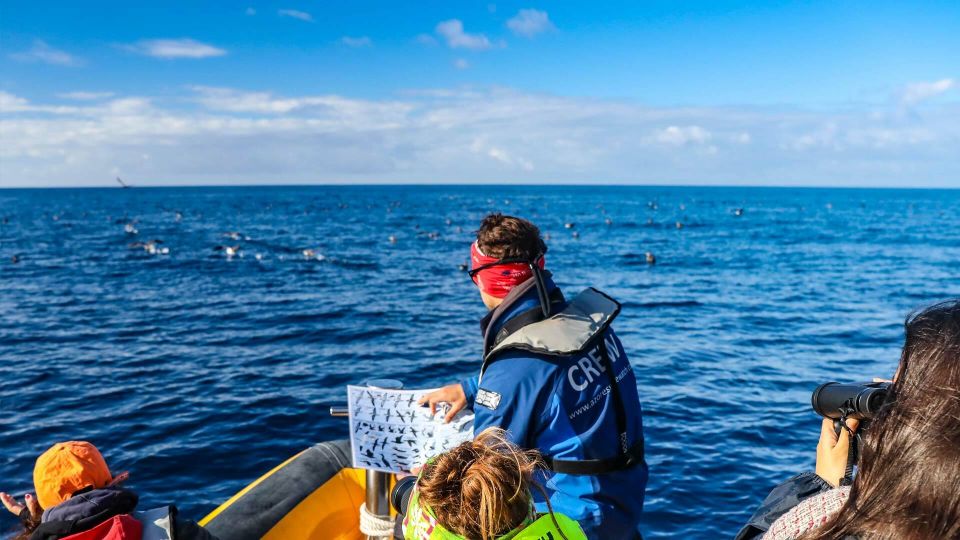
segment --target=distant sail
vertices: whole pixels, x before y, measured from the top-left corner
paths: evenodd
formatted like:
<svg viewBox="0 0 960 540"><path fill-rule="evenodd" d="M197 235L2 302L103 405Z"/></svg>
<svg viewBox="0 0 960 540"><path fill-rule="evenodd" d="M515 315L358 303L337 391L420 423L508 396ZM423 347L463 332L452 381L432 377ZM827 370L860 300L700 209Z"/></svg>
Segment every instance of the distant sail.
<svg viewBox="0 0 960 540"><path fill-rule="evenodd" d="M132 186L127 185L120 177L116 177L116 181L120 184L121 187L125 189L130 187Z"/></svg>

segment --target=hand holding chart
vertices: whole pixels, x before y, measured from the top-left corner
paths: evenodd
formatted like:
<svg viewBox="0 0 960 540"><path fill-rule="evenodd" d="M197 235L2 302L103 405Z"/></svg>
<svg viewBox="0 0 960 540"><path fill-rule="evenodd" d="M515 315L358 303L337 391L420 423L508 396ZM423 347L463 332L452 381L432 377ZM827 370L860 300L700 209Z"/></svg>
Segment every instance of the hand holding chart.
<svg viewBox="0 0 960 540"><path fill-rule="evenodd" d="M466 410L460 411L449 424L444 422L445 409L441 407L432 416L429 408L418 404L418 400L432 389L414 390L390 390L358 386L348 386L348 402L353 466L386 472L399 473L409 472L413 467L421 466L431 457L473 438L473 412Z"/></svg>

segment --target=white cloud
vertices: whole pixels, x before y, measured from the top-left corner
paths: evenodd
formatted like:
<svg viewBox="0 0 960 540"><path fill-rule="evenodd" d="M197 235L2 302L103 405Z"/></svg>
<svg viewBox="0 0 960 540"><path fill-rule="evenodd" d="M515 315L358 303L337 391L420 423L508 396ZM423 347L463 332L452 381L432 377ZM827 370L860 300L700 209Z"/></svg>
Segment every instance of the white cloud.
<svg viewBox="0 0 960 540"><path fill-rule="evenodd" d="M345 45L350 47L357 48L371 47L373 44L372 40L367 36L355 37L345 36L341 38L341 42Z"/></svg>
<svg viewBox="0 0 960 540"><path fill-rule="evenodd" d="M118 99L108 102L99 109L103 111L107 114L119 116L141 115L150 112L152 108L152 103L150 99L132 97Z"/></svg>
<svg viewBox="0 0 960 540"><path fill-rule="evenodd" d="M72 67L82 65L82 61L78 58L66 52L52 47L43 40L35 40L29 50L10 54L10 58L23 62L38 62L56 65Z"/></svg>
<svg viewBox="0 0 960 540"><path fill-rule="evenodd" d="M370 101L350 99L335 95L288 97L278 97L268 92L249 92L226 88L196 86L191 88L195 93L195 100L206 108L215 111L280 115L301 111L314 115L324 115L328 118L348 119L355 122L363 119L363 125L372 124L381 125L399 121L411 109L412 105L394 101Z"/></svg>
<svg viewBox="0 0 960 540"><path fill-rule="evenodd" d="M7 92L0 91L0 114L5 113L33 113L56 114L74 114L81 110L77 107L67 106L57 106L35 105L30 104L26 99Z"/></svg>
<svg viewBox="0 0 960 540"><path fill-rule="evenodd" d="M462 58L457 58L453 63L454 67L461 70L467 69L469 67L469 63L466 59Z"/></svg>
<svg viewBox="0 0 960 540"><path fill-rule="evenodd" d="M226 50L188 38L181 38L177 39L164 39L142 40L123 48L135 53L162 59L174 59L179 58L198 59L223 56L227 54Z"/></svg>
<svg viewBox="0 0 960 540"><path fill-rule="evenodd" d="M901 96L901 101L907 105L912 105L944 93L956 87L958 83L953 79L948 78L932 82L918 82L907 85L904 89Z"/></svg>
<svg viewBox="0 0 960 540"><path fill-rule="evenodd" d="M507 165L516 166L525 171L533 171L534 167L532 163L522 158L512 158L507 152L495 147L491 147L487 153L490 157Z"/></svg>
<svg viewBox="0 0 960 540"><path fill-rule="evenodd" d="M651 107L632 101L578 98L525 93L505 88L451 88L410 91L395 99L365 100L336 95L279 95L269 92L222 88L196 87L167 98L130 97L69 107L29 101L26 97L0 91L0 160L3 164L2 185L47 185L71 181L78 185L108 182L115 167L142 184L163 183L521 181L530 182L751 183L854 185L915 182L956 186L960 171L956 150L960 145L960 104L931 103L929 108L910 115L899 114L897 103L884 108L839 111L735 107Z"/></svg>
<svg viewBox="0 0 960 540"><path fill-rule="evenodd" d="M691 144L704 144L709 142L712 138L712 134L707 130L699 126L670 126L657 130L653 135L651 140L665 144L679 146Z"/></svg>
<svg viewBox="0 0 960 540"><path fill-rule="evenodd" d="M0 91L0 113L16 112L24 110L27 110L28 105L28 101L25 99L9 93L8 92Z"/></svg>
<svg viewBox="0 0 960 540"><path fill-rule="evenodd" d="M531 38L538 34L556 29L546 12L533 9L521 9L516 15L507 21L506 25L514 34L525 37Z"/></svg>
<svg viewBox="0 0 960 540"><path fill-rule="evenodd" d="M462 21L455 19L450 19L439 23L436 27L436 32L443 37L450 48L462 48L474 50L483 50L493 48L492 42L484 34L472 34L465 32Z"/></svg>
<svg viewBox="0 0 960 540"><path fill-rule="evenodd" d="M71 92L59 93L57 96L64 99L83 101L90 101L106 99L111 97L115 94L112 92L100 92L78 91Z"/></svg>
<svg viewBox="0 0 960 540"><path fill-rule="evenodd" d="M277 14L283 17L288 17L298 19L302 21L309 22L314 22L313 16L310 13L298 10L290 9L280 9Z"/></svg>
<svg viewBox="0 0 960 540"><path fill-rule="evenodd" d="M247 9L246 7L245 14L248 16L252 16L256 15L256 9L252 8L253 7L248 7Z"/></svg>

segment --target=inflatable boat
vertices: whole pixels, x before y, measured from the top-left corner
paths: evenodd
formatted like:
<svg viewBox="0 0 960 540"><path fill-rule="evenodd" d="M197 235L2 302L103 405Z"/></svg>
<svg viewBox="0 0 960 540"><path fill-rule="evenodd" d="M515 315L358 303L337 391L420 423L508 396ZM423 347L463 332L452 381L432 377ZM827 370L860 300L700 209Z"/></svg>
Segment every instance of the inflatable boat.
<svg viewBox="0 0 960 540"><path fill-rule="evenodd" d="M229 540L360 540L367 538L360 530L360 508L366 501L367 470L350 468L351 463L350 442L343 440L317 444L292 457L250 484L202 519L199 523L219 538ZM384 484L380 490L390 487Z"/></svg>

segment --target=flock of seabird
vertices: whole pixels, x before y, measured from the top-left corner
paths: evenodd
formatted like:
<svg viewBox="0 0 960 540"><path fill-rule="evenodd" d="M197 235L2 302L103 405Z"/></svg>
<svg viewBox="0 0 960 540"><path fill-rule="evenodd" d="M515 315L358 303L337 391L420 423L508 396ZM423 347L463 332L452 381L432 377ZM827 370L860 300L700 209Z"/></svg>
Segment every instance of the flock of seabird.
<svg viewBox="0 0 960 540"><path fill-rule="evenodd" d="M169 255L171 251L160 238L151 240L132 242L127 245L129 249L142 251L150 255ZM245 256L241 243L232 243L228 245L218 245L212 248L214 252L221 253L228 259ZM327 259L318 248L292 249L283 247L282 251L297 252L304 260L323 261ZM136 220L117 220L122 223L125 234L132 236L140 235ZM251 242L252 238L236 231L222 232L222 237L237 242ZM421 231L419 225L415 225L417 237L424 237L431 240L440 239L440 233L435 231ZM571 236L576 239L580 237L576 222L564 222L564 229L571 231ZM651 252L645 252L646 264L656 264L656 256ZM174 220L179 223L184 219L181 211L174 211ZM392 234L387 237L388 244L396 244L399 238ZM658 210L658 202L651 201L646 204L650 210ZM737 208L732 211L734 216L741 217L744 213L744 208ZM21 260L20 256L15 254L10 259L11 264L18 264ZM258 252L253 254L256 260L262 260L266 255ZM604 222L607 226L613 226L613 220L609 217L605 217ZM682 221L675 221L676 230L683 229L684 225ZM459 268L464 271L468 270L468 265L462 263ZM454 223L449 218L444 221L449 227ZM10 219L3 217L2 224L8 224ZM346 203L339 203L338 208L347 208ZM545 240L550 240L550 233L544 233ZM654 220L648 217L647 224L652 225ZM455 229L462 234L463 228L459 226ZM391 205L387 209L389 213L395 205ZM680 209L685 211L685 205L681 204ZM828 202L827 209L833 208ZM55 214L54 219L58 220L59 216ZM508 206L510 201L503 201Z"/></svg>

